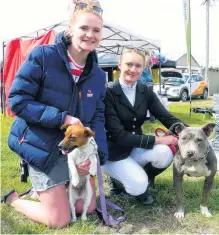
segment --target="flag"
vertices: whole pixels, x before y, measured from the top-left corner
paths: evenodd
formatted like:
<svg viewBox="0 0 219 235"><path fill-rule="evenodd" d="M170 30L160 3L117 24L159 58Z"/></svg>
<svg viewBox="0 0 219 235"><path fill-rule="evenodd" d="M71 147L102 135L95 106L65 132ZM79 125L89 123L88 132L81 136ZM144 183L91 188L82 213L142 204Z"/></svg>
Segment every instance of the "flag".
<svg viewBox="0 0 219 235"><path fill-rule="evenodd" d="M189 68L187 69L190 69L191 63L191 17L190 4L190 0L183 0L184 19L185 25L186 40L187 52L187 58L188 66Z"/></svg>
<svg viewBox="0 0 219 235"><path fill-rule="evenodd" d="M192 107L191 102L191 13L190 4L190 0L183 0L184 19L185 25L186 41L187 51L187 55L188 71L190 79L190 87L189 91L190 101L190 118L191 116Z"/></svg>

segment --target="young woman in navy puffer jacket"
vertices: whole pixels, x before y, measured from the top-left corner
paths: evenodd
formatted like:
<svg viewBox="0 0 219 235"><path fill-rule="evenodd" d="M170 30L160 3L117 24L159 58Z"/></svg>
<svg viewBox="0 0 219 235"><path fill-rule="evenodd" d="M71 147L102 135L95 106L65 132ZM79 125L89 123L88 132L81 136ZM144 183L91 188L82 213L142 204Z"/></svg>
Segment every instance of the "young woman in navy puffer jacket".
<svg viewBox="0 0 219 235"><path fill-rule="evenodd" d="M98 151L101 163L103 165L108 156L104 126L104 105L103 100L105 96L105 87L106 81L104 71L98 67L96 53L94 50L98 45L101 39L102 25L102 10L98 2L89 1L85 2L79 0L75 5L68 31L58 34L55 45L45 45L35 48L29 55L26 60L20 68L12 85L9 96L10 109L17 115L10 132L8 141L9 147L28 163L29 173L33 188L39 195L40 202L21 200L16 192L9 194L6 203L10 205L34 221L42 223L55 228L65 227L69 222L71 218L69 204L65 185L69 180L67 161L66 156L62 155L57 146L64 136L64 132L60 128L64 123L81 124L92 129L95 133L95 137L98 147ZM78 166L79 173L85 175L89 173L90 162L87 161ZM88 212L92 212L96 207L95 187L93 183L93 198L90 206ZM77 213L81 213L83 201L79 201L76 206Z"/></svg>

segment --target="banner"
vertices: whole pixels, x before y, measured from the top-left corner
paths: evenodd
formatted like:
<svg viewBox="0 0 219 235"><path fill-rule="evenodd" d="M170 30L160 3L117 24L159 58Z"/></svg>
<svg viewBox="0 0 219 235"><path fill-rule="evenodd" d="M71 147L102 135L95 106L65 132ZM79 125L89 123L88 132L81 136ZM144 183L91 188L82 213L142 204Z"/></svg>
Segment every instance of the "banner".
<svg viewBox="0 0 219 235"><path fill-rule="evenodd" d="M45 44L49 44L54 43L56 34L55 35L55 31L51 30L46 33L45 34L30 40L23 40L19 38L13 40L8 43L6 49L6 53L4 67L4 71L5 87L6 103L5 103L8 114L8 115L13 117L14 115L11 111L8 104L8 96L10 89L11 85L13 81L17 71L31 50L37 46Z"/></svg>
<svg viewBox="0 0 219 235"><path fill-rule="evenodd" d="M183 0L184 19L185 25L186 40L187 52L187 56L188 68L190 72L191 64L191 15L190 4L190 0Z"/></svg>

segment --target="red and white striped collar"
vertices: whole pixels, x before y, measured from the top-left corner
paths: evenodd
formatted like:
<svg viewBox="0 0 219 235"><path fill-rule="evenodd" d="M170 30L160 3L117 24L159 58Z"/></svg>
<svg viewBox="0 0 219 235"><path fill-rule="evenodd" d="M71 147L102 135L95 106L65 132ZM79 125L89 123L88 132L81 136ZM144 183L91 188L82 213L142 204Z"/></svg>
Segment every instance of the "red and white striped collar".
<svg viewBox="0 0 219 235"><path fill-rule="evenodd" d="M85 66L86 65L80 65L76 63L70 54L68 50L67 49L67 53L69 62L73 63L75 67L79 69L79 70L83 70Z"/></svg>

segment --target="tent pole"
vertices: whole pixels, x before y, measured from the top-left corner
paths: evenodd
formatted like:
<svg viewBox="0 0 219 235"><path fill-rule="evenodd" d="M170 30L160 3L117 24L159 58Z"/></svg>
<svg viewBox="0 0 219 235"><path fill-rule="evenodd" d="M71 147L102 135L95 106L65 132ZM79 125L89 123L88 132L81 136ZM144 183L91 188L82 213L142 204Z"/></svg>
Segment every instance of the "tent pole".
<svg viewBox="0 0 219 235"><path fill-rule="evenodd" d="M159 60L159 92L162 99L161 88L161 63ZM160 55L161 48L158 49Z"/></svg>
<svg viewBox="0 0 219 235"><path fill-rule="evenodd" d="M3 104L3 70L2 68L1 75L1 112L3 115L4 110L3 112L4 109Z"/></svg>
<svg viewBox="0 0 219 235"><path fill-rule="evenodd" d="M2 114L6 115L5 114L5 89L4 74L4 63L5 57L4 53L5 43L3 40L2 45L2 51L3 65L1 73L1 110Z"/></svg>

